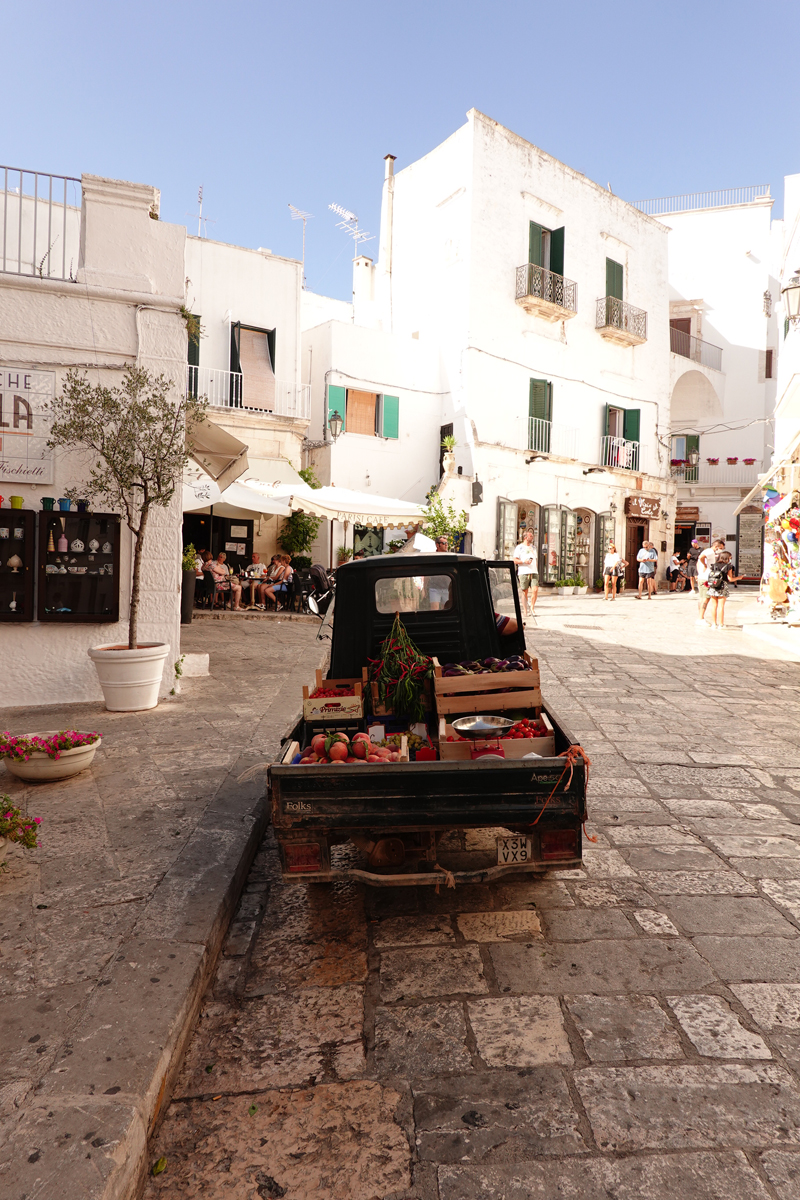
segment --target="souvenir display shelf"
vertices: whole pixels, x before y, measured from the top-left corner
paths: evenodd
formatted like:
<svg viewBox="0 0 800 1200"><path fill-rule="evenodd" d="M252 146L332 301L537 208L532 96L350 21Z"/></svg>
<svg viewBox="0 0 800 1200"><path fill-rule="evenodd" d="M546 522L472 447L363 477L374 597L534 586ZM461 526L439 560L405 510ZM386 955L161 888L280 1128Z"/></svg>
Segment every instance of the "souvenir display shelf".
<svg viewBox="0 0 800 1200"><path fill-rule="evenodd" d="M86 622L98 623L119 621L120 516L114 514L92 513L68 513L49 511L39 513L39 548L38 615L40 621L65 623Z"/></svg>
<svg viewBox="0 0 800 1200"><path fill-rule="evenodd" d="M35 524L33 512L15 509L0 509L0 622L19 622L32 621L34 617L34 606Z"/></svg>

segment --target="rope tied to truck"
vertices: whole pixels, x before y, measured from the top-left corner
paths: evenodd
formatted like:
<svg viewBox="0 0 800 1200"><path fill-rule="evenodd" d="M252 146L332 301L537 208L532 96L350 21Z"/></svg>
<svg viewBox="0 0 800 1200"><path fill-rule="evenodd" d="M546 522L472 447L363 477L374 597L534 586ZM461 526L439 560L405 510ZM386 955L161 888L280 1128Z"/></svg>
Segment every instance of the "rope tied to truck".
<svg viewBox="0 0 800 1200"><path fill-rule="evenodd" d="M573 778L574 768L580 759L584 762L586 770L586 779L588 784L589 773L591 762L583 749L580 745L572 745L558 756L566 759L564 768L536 819L532 824L532 828L538 823L552 798L558 789L565 775L569 773L564 787L564 791L568 790ZM583 830L587 840L591 842L597 842L597 838L587 834L584 821Z"/></svg>

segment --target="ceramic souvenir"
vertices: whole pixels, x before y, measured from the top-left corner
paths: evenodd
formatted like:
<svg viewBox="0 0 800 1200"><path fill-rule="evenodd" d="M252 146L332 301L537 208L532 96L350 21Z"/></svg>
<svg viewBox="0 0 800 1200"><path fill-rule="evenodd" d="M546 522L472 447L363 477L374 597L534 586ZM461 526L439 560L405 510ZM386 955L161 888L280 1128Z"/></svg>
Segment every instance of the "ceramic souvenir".
<svg viewBox="0 0 800 1200"><path fill-rule="evenodd" d="M68 551L68 541L63 531L58 540L57 546L59 553L64 553Z"/></svg>
<svg viewBox="0 0 800 1200"><path fill-rule="evenodd" d="M77 566L69 566L67 569L68 573L73 574L77 573L78 569Z"/></svg>
<svg viewBox="0 0 800 1200"><path fill-rule="evenodd" d="M75 553L79 553L84 551L84 544L82 540L75 538L70 545L70 549Z"/></svg>
<svg viewBox="0 0 800 1200"><path fill-rule="evenodd" d="M77 563L77 558L73 557L69 559L69 563L73 564L73 565Z"/></svg>
<svg viewBox="0 0 800 1200"><path fill-rule="evenodd" d="M9 539L9 529L6 527L0 527L0 539Z"/></svg>
<svg viewBox="0 0 800 1200"><path fill-rule="evenodd" d="M88 544L89 551L94 552L98 551L100 547L100 542L96 539L92 539Z"/></svg>
<svg viewBox="0 0 800 1200"><path fill-rule="evenodd" d="M24 527L14 527L13 534L13 538L16 540L24 540Z"/></svg>
<svg viewBox="0 0 800 1200"><path fill-rule="evenodd" d="M67 573L67 569L63 564L58 570L59 575L60 574L65 574Z"/></svg>
<svg viewBox="0 0 800 1200"><path fill-rule="evenodd" d="M113 575L113 567L110 563L105 566L105 573L110 576Z"/></svg>
<svg viewBox="0 0 800 1200"><path fill-rule="evenodd" d="M12 600L9 604L9 611L15 611L17 606L16 597L16 593L13 593Z"/></svg>
<svg viewBox="0 0 800 1200"><path fill-rule="evenodd" d="M102 553L107 554L112 553L112 546L110 542L106 541L102 547Z"/></svg>
<svg viewBox="0 0 800 1200"><path fill-rule="evenodd" d="M8 559L6 564L12 571L12 573L19 573L20 568L23 566L23 561L19 556L15 554Z"/></svg>
<svg viewBox="0 0 800 1200"><path fill-rule="evenodd" d="M47 552L55 552L55 547L54 538L52 528L49 532L47 547Z"/></svg>

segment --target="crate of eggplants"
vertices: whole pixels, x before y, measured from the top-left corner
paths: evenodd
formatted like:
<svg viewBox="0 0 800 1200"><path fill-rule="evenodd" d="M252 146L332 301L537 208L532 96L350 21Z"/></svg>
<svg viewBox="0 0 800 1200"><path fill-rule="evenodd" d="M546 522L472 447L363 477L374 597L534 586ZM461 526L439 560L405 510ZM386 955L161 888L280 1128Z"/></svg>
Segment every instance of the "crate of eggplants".
<svg viewBox="0 0 800 1200"><path fill-rule="evenodd" d="M471 675L494 674L531 670L530 666L522 656L516 655L501 659L491 657L480 660L465 660L460 663L443 664L442 669L442 678L448 678Z"/></svg>

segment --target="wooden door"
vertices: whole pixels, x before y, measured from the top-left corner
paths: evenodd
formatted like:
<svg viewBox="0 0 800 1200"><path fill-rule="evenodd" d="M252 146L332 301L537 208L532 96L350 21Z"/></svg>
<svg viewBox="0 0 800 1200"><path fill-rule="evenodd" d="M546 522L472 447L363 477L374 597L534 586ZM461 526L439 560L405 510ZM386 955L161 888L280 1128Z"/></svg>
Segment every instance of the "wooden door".
<svg viewBox="0 0 800 1200"><path fill-rule="evenodd" d="M626 585L630 588L636 588L638 584L638 566L637 555L642 546L645 539L648 520L641 518L627 517L627 526L626 550L624 556L628 563L625 573Z"/></svg>

